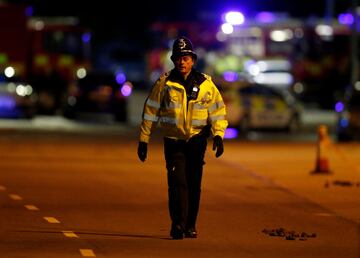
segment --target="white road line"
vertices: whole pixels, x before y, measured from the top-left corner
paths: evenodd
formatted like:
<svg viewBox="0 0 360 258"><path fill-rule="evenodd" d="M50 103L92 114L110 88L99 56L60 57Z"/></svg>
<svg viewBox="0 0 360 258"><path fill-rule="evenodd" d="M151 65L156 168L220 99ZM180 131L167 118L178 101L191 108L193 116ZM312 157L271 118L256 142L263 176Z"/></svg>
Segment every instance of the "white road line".
<svg viewBox="0 0 360 258"><path fill-rule="evenodd" d="M31 211L37 211L40 209L38 208L34 205L24 205L25 208Z"/></svg>
<svg viewBox="0 0 360 258"><path fill-rule="evenodd" d="M23 199L22 197L16 194L9 194L9 197L14 200L17 201L19 201Z"/></svg>
<svg viewBox="0 0 360 258"><path fill-rule="evenodd" d="M80 252L82 256L87 257L96 257L95 252L94 254L93 250L89 249L79 249Z"/></svg>
<svg viewBox="0 0 360 258"><path fill-rule="evenodd" d="M0 191L6 191L6 187L1 185L0 186Z"/></svg>
<svg viewBox="0 0 360 258"><path fill-rule="evenodd" d="M53 217L43 217L48 223L57 224L55 223L60 223L60 221Z"/></svg>
<svg viewBox="0 0 360 258"><path fill-rule="evenodd" d="M66 237L73 238L79 238L78 234L77 236L73 231L62 231L62 232Z"/></svg>

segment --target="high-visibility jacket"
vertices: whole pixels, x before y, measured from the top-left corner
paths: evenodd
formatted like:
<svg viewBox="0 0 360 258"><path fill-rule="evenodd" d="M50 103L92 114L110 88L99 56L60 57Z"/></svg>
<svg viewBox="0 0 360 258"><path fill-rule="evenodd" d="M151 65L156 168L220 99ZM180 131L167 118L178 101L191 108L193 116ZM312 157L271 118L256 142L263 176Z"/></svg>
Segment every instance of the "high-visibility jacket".
<svg viewBox="0 0 360 258"><path fill-rule="evenodd" d="M153 129L159 125L163 130L164 136L175 139L187 140L201 132L207 124L211 125L211 131L213 136L218 135L223 138L228 124L226 117L226 109L221 95L214 83L212 81L210 76L198 73L204 78L197 87L198 93L197 98L188 100L185 87L176 80L172 80L169 73L165 73L156 81L150 93L145 102L144 106L139 140L148 143Z"/></svg>

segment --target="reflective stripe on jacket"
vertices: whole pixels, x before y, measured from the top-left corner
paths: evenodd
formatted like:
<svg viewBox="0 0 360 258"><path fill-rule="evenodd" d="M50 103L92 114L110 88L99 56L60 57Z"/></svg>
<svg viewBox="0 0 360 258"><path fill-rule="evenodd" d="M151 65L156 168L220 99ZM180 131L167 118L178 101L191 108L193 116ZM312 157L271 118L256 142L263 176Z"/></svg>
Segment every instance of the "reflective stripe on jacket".
<svg viewBox="0 0 360 258"><path fill-rule="evenodd" d="M213 136L218 135L223 138L228 123L226 119L226 109L222 98L217 88L208 75L204 75L206 79L199 85L199 92L197 98L189 101L188 102L185 87L178 82L170 80L168 72L157 80L145 102L144 107L141 127L140 130L140 141L149 142L150 137L153 129L159 125L163 130L165 137L187 140L200 133L207 124L211 124L211 129Z"/></svg>

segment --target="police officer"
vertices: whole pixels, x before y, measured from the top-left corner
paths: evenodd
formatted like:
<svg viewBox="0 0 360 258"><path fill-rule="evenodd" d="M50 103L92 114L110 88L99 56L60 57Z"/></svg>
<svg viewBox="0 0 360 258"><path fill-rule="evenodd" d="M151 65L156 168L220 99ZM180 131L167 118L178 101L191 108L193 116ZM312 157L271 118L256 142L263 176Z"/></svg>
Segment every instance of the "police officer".
<svg viewBox="0 0 360 258"><path fill-rule="evenodd" d="M138 148L138 158L144 162L147 156L147 147L153 130L158 124L163 129L164 137L164 149L167 172L168 186L168 202L171 221L172 221L170 235L173 239L183 239L183 237L197 238L196 222L199 209L202 176L207 140L211 133L213 137L213 149L217 158L224 152L223 141L224 133L228 123L225 117L226 113L224 102L217 88L208 75L196 71L193 67L197 57L190 40L185 37L180 37L174 40L171 59L174 64L174 69L162 75L154 84L144 104Z"/></svg>

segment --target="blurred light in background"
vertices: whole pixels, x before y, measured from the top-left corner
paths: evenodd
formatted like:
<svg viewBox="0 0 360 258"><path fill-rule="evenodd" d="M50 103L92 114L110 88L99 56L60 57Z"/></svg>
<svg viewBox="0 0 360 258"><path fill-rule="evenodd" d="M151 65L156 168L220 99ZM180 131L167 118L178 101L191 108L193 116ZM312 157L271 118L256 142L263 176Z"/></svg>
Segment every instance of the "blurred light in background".
<svg viewBox="0 0 360 258"><path fill-rule="evenodd" d="M360 81L357 81L354 86L354 89L358 91L360 91Z"/></svg>
<svg viewBox="0 0 360 258"><path fill-rule="evenodd" d="M256 61L252 59L248 60L244 63L244 69L249 72L250 72L250 69L251 71L253 65L256 65ZM258 68L257 65L256 67Z"/></svg>
<svg viewBox="0 0 360 258"><path fill-rule="evenodd" d="M302 83L298 82L294 84L293 89L295 93L300 94L304 92L304 85Z"/></svg>
<svg viewBox="0 0 360 258"><path fill-rule="evenodd" d="M239 77L237 72L231 71L225 71L223 74L223 76L224 80L230 82L234 82L238 80L238 76Z"/></svg>
<svg viewBox="0 0 360 258"><path fill-rule="evenodd" d="M15 99L11 96L5 96L7 95L1 96L0 94L0 110L3 109L12 109L16 106Z"/></svg>
<svg viewBox="0 0 360 258"><path fill-rule="evenodd" d="M335 111L339 113L343 111L344 109L344 104L341 102L337 102L335 105Z"/></svg>
<svg viewBox="0 0 360 258"><path fill-rule="evenodd" d="M85 78L87 74L87 72L85 68L79 68L76 73L77 77L80 79Z"/></svg>
<svg viewBox="0 0 360 258"><path fill-rule="evenodd" d="M333 28L331 26L323 24L319 25L317 25L315 29L316 33L320 36L325 37L329 37L333 36Z"/></svg>
<svg viewBox="0 0 360 258"><path fill-rule="evenodd" d="M230 11L225 14L225 21L230 24L233 25L240 25L244 23L245 19L244 15L240 12L236 11Z"/></svg>
<svg viewBox="0 0 360 258"><path fill-rule="evenodd" d="M91 33L84 33L82 36L82 41L85 43L89 43L91 39Z"/></svg>
<svg viewBox="0 0 360 258"><path fill-rule="evenodd" d="M275 14L274 14L270 12L261 12L257 14L255 18L258 21L262 23L270 23L274 22L276 18Z"/></svg>
<svg viewBox="0 0 360 258"><path fill-rule="evenodd" d="M30 17L33 16L33 7L32 6L28 6L27 8L26 6L25 12L26 16Z"/></svg>
<svg viewBox="0 0 360 258"><path fill-rule="evenodd" d="M17 92L16 91L16 84L12 82L11 82L7 84L7 90L11 93Z"/></svg>
<svg viewBox="0 0 360 258"><path fill-rule="evenodd" d="M280 87L287 87L293 84L294 78L291 72L291 64L288 60L282 59L275 59L273 60L260 60L258 61L250 60L245 63L245 69L253 78L256 83L270 85ZM299 93L302 89L298 88Z"/></svg>
<svg viewBox="0 0 360 258"><path fill-rule="evenodd" d="M260 84L265 84L275 86L275 85L284 86L291 85L293 82L293 77L290 73L282 72L270 72L268 73L261 73L258 75L254 77L254 81Z"/></svg>
<svg viewBox="0 0 360 258"><path fill-rule="evenodd" d="M340 24L349 25L353 24L354 22L354 16L352 14L348 13L343 13L338 16L338 20Z"/></svg>
<svg viewBox="0 0 360 258"><path fill-rule="evenodd" d="M126 79L126 77L124 73L120 72L116 73L116 82L121 85L121 84L125 83Z"/></svg>
<svg viewBox="0 0 360 258"><path fill-rule="evenodd" d="M289 71L291 68L291 64L288 60L282 59L275 59L273 60L262 60L255 63L259 68L261 72L270 71Z"/></svg>
<svg viewBox="0 0 360 258"><path fill-rule="evenodd" d="M291 40L293 37L293 32L289 29L285 29L283 30L274 30L270 32L270 36L271 40L275 41L276 42L283 42L289 40Z"/></svg>
<svg viewBox="0 0 360 258"><path fill-rule="evenodd" d="M35 30L39 31L43 30L45 25L43 21L41 20L37 20L36 22L35 20L34 26Z"/></svg>
<svg viewBox="0 0 360 258"><path fill-rule="evenodd" d="M246 68L246 69L252 76L256 76L260 74L260 67L255 63L253 63L249 65Z"/></svg>
<svg viewBox="0 0 360 258"><path fill-rule="evenodd" d="M126 97L130 96L132 92L132 84L129 82L125 82L127 83L124 83L120 90L122 95Z"/></svg>
<svg viewBox="0 0 360 258"><path fill-rule="evenodd" d="M24 85L20 84L16 87L16 91L17 95L24 97L27 96L31 95L33 91L32 87L29 85Z"/></svg>
<svg viewBox="0 0 360 258"><path fill-rule="evenodd" d="M5 68L4 72L6 77L10 78L14 76L15 74L15 69L13 67L9 66L10 67Z"/></svg>
<svg viewBox="0 0 360 258"><path fill-rule="evenodd" d="M340 121L340 126L344 128L348 127L349 123L349 120L346 118L342 118Z"/></svg>
<svg viewBox="0 0 360 258"><path fill-rule="evenodd" d="M237 138L238 134L238 131L234 128L227 128L225 132L224 138L227 139L232 139Z"/></svg>
<svg viewBox="0 0 360 258"><path fill-rule="evenodd" d="M234 29L232 25L229 23L224 23L223 25L222 23L221 29L224 34L229 34L233 33Z"/></svg>

